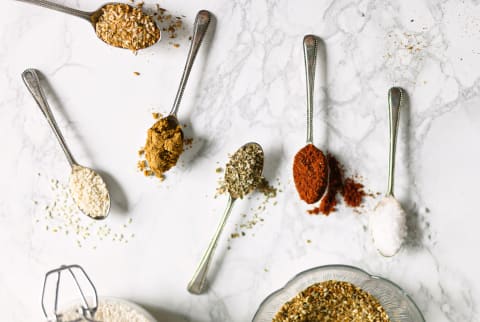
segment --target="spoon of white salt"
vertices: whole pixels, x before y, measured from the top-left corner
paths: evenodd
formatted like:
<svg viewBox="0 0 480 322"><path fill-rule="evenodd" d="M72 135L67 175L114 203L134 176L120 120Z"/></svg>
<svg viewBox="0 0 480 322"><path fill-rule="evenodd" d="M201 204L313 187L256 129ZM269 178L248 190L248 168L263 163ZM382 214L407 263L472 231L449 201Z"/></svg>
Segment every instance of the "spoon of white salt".
<svg viewBox="0 0 480 322"><path fill-rule="evenodd" d="M394 180L395 157L400 108L402 104L404 94L402 88L394 87L388 91L389 114L390 136L389 161L388 186L386 194L376 207L370 217L370 228L374 243L379 253L386 257L394 256L400 249L407 234L406 215L400 204L395 197L393 192Z"/></svg>
<svg viewBox="0 0 480 322"><path fill-rule="evenodd" d="M69 185L71 195L77 206L81 212L93 219L103 219L108 216L110 209L110 196L106 184L100 175L92 169L79 165L73 157L67 146L64 138L58 126L40 85L38 73L35 69L27 69L22 74L23 81L37 103L40 109L47 120L60 144L71 167L72 171L70 176Z"/></svg>

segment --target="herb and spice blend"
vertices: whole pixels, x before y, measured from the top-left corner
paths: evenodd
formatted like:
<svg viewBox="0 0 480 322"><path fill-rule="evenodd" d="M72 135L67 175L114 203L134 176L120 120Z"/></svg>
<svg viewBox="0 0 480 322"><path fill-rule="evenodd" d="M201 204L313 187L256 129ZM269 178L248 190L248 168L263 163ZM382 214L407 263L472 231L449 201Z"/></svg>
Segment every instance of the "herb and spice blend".
<svg viewBox="0 0 480 322"><path fill-rule="evenodd" d="M173 118L167 117L159 119L148 131L146 143L142 153L144 153L148 166L156 177L163 179L164 173L176 165L179 158L183 150L183 144L184 142L181 127ZM142 161L139 162L139 167L145 168L147 165Z"/></svg>
<svg viewBox="0 0 480 322"><path fill-rule="evenodd" d="M293 166L293 175L296 188L300 198L309 204L315 203L324 195L328 182L328 166L327 159L322 151L318 149L312 144L308 144L295 155Z"/></svg>
<svg viewBox="0 0 480 322"><path fill-rule="evenodd" d="M325 282L314 284L310 286L301 292L291 300L283 305L279 312L275 316L271 322L314 322L337 321L368 322L391 322L385 310L377 299L369 293L354 285L348 282L330 280Z"/></svg>
<svg viewBox="0 0 480 322"><path fill-rule="evenodd" d="M160 31L156 24L151 16L145 14L142 10L141 5L136 8L126 4L115 3L106 5L102 8L103 12L95 26L97 36L105 42L110 45L135 51L146 48L155 44L160 38Z"/></svg>
<svg viewBox="0 0 480 322"><path fill-rule="evenodd" d="M74 165L72 171L69 182L69 186L71 194L77 205L80 210L89 216L96 219L105 217L109 211L110 203L110 196L106 185L101 176L91 169L82 166Z"/></svg>
<svg viewBox="0 0 480 322"><path fill-rule="evenodd" d="M226 166L224 181L225 180L226 189L232 197L236 199L238 198L243 199L243 197L253 191L259 184L262 180L262 175L264 159L264 154L262 148L257 143L248 143L235 152L231 157Z"/></svg>

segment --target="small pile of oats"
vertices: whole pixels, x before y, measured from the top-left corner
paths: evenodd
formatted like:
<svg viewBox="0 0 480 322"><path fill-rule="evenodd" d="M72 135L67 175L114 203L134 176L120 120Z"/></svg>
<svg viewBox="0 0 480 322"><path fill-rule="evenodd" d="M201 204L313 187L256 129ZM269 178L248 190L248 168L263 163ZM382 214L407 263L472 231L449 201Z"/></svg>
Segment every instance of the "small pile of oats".
<svg viewBox="0 0 480 322"><path fill-rule="evenodd" d="M291 300L283 305L279 312L273 318L272 322L313 322L336 321L363 322L391 322L385 310L374 296L350 283L340 281L330 280L325 282L314 284L301 292Z"/></svg>
<svg viewBox="0 0 480 322"><path fill-rule="evenodd" d="M92 218L101 218L106 216L110 206L110 196L106 185L102 178L97 173L90 169L82 166L74 165L72 171L69 182L69 186L71 194L79 209Z"/></svg>
<svg viewBox="0 0 480 322"><path fill-rule="evenodd" d="M156 43L160 38L160 31L157 26L152 17L143 13L141 6L136 8L126 4L108 4L102 8L103 12L95 26L97 36L105 42L110 45L135 51L149 47Z"/></svg>

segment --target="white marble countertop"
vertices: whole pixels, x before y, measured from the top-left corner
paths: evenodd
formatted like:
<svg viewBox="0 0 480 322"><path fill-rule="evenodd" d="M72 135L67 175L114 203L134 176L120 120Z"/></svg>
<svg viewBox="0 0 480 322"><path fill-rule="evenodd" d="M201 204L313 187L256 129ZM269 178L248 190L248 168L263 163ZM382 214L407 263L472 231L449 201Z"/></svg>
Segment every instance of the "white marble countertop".
<svg viewBox="0 0 480 322"><path fill-rule="evenodd" d="M313 1L186 1L160 0L160 6L185 17L188 35L197 10L208 9L218 18L195 64L178 116L187 126L187 136L194 137L193 146L163 183L142 176L136 168L137 150L143 145L147 128L152 124L151 111L168 112L173 101L188 49L188 37L181 35L177 49L166 41L137 54L109 47L97 39L91 27L82 20L14 1L4 1L0 16L0 194L0 300L4 321L41 321L40 293L45 272L62 264L78 263L87 270L102 295L128 298L146 307L161 321L250 321L262 300L297 273L311 267L337 263L357 266L371 273L391 279L411 295L429 321L480 321L480 264L475 246L480 243L478 209L480 114L480 6L477 1ZM410 105L402 111L397 162L396 194L409 213L410 232L407 243L398 255L388 260L377 254L365 229L368 217L341 206L331 217L306 215L306 206L299 202L291 178L292 157L305 141L305 85L302 38L311 32L324 40L316 86L315 143L339 156L350 170L364 176L364 184L373 191L383 191L386 185L388 132L386 91L392 86L401 86L408 92ZM69 169L59 146L19 76L29 66L40 70L48 83L48 98L77 161L103 171L112 190L113 210L106 222L114 232L129 235L128 243L90 237L79 244L74 234L54 233L45 216L45 206L52 201L51 180L67 183ZM282 190L260 215L265 220L246 232L246 236L227 241L245 212L252 217L251 207L259 206L258 195L237 205L223 235L211 270L209 291L200 297L189 294L185 288L218 222L227 198L214 198L216 182L220 175L214 171L238 147L249 140L261 143L266 152L265 176L275 183L278 177ZM99 7L100 1L57 1L89 11ZM365 207L370 210L378 200L368 199ZM153 8L156 1L146 0L146 8Z"/></svg>

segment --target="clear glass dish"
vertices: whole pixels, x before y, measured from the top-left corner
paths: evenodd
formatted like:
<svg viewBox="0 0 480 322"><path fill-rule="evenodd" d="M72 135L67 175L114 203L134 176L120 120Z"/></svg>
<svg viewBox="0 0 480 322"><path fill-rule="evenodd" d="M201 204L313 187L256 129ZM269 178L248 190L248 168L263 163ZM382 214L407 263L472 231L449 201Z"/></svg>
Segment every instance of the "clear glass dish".
<svg viewBox="0 0 480 322"><path fill-rule="evenodd" d="M270 295L262 302L253 319L252 322L271 322L275 315L279 310L283 304L291 299L300 292L315 283L323 282L329 280L335 280L349 282L375 296L384 308L392 322L425 322L423 315L410 297L398 286L390 281L383 278L371 275L360 269L351 266L341 265L328 265L314 268L302 272L289 281L284 287L276 291Z"/></svg>

